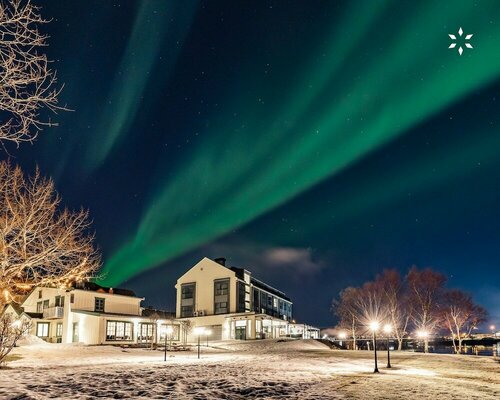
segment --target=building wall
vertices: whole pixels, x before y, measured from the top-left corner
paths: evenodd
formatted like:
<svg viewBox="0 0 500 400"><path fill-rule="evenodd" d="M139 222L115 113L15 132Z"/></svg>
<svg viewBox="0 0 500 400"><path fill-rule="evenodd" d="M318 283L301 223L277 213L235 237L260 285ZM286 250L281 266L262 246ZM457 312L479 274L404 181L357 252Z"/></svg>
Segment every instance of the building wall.
<svg viewBox="0 0 500 400"><path fill-rule="evenodd" d="M25 300L22 305L25 312L33 313L37 312L37 306L38 302L43 302L48 300L50 308L55 306L55 296L65 296L65 305L67 296L66 290L62 289L54 288L38 288L33 291L30 294ZM39 296L41 292L41 297Z"/></svg>
<svg viewBox="0 0 500 400"><path fill-rule="evenodd" d="M195 300L195 311L204 311L205 315L214 315L214 281L217 279L222 279L226 278L230 279L229 294L229 312L236 313L236 285L237 279L235 273L231 270L207 258L204 258L177 280L176 289L176 314L179 319L181 316L181 288L182 284L192 283L196 283Z"/></svg>
<svg viewBox="0 0 500 400"><path fill-rule="evenodd" d="M101 298L105 299L105 312L109 313L141 315L140 304L142 300L141 298L104 293L82 290L74 290L70 292L74 295L74 303L70 304L72 309L77 310L94 311L95 307L95 298Z"/></svg>

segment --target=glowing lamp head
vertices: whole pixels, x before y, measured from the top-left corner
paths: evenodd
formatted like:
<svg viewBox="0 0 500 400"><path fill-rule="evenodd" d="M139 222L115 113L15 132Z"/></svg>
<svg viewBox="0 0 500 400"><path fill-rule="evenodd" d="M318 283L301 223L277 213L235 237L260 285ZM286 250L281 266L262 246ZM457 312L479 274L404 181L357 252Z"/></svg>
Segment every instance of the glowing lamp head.
<svg viewBox="0 0 500 400"><path fill-rule="evenodd" d="M164 328L164 332L168 335L172 334L173 331L173 327L171 326L167 326Z"/></svg>
<svg viewBox="0 0 500 400"><path fill-rule="evenodd" d="M211 330L207 329L204 331L204 334L208 336L211 335L212 331L211 333Z"/></svg>
<svg viewBox="0 0 500 400"><path fill-rule="evenodd" d="M383 329L384 333L388 334L392 332L392 326L389 324L385 324Z"/></svg>
<svg viewBox="0 0 500 400"><path fill-rule="evenodd" d="M426 338L430 335L429 334L426 330L421 330L417 332L417 336L420 338Z"/></svg>
<svg viewBox="0 0 500 400"><path fill-rule="evenodd" d="M494 331L496 327L494 326L496 325L490 325L490 330L493 331Z"/></svg>
<svg viewBox="0 0 500 400"><path fill-rule="evenodd" d="M339 339L345 339L347 336L345 332L340 332L338 335Z"/></svg>
<svg viewBox="0 0 500 400"><path fill-rule="evenodd" d="M369 326L371 330L375 332L376 331L379 329L380 325L378 321L372 321Z"/></svg>
<svg viewBox="0 0 500 400"><path fill-rule="evenodd" d="M205 328L201 327L195 327L193 330L194 335L198 336L201 335L205 334Z"/></svg>

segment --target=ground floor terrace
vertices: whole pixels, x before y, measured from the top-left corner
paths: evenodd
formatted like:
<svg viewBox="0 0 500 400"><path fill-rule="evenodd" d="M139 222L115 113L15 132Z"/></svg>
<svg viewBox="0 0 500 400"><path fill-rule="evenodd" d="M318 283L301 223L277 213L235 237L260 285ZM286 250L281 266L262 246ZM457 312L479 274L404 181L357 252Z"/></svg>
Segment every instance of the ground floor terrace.
<svg viewBox="0 0 500 400"><path fill-rule="evenodd" d="M188 339L191 342L197 342L197 330L193 328L202 328L201 332L207 332L201 335L212 341L217 340L243 340L266 339L289 338L300 338L304 339L319 338L319 329L305 324L297 324L265 314L251 312L238 313L214 315L192 318L180 319L177 321L189 320L193 329L189 332Z"/></svg>
<svg viewBox="0 0 500 400"><path fill-rule="evenodd" d="M172 320L154 319L139 316L96 312L78 310L67 313L64 318L31 318L31 325L30 334L50 343L59 343L63 344L74 343L80 343L88 345L110 344L121 345L148 345L160 343L165 343L165 338L169 342L181 342L183 332L180 324Z"/></svg>
<svg viewBox="0 0 500 400"><path fill-rule="evenodd" d="M463 356L393 352L393 369L385 369L382 355L380 355L380 374L372 374L373 364L372 353L365 351L332 350L315 340L279 340L215 342L201 348L201 359L197 358L196 350L168 353L165 363L163 351L142 349L124 349L108 346L57 345L37 342L15 349L7 368L0 371L0 398L13 399L76 398L193 399L246 399L255 398L278 399L410 399L500 399L500 365L490 357Z"/></svg>

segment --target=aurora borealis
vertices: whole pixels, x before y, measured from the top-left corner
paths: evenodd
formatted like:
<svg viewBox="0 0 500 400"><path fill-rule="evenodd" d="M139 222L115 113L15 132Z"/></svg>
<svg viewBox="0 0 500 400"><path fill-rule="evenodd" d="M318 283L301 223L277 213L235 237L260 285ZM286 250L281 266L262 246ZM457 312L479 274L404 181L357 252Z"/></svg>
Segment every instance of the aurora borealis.
<svg viewBox="0 0 500 400"><path fill-rule="evenodd" d="M89 207L95 221L97 239L104 253L105 285L129 285L159 306L170 306L171 299L152 292L169 293L177 276L201 256L225 256L237 265L246 266L279 285L299 304L306 288L322 293L312 302L317 310L301 319L327 325L329 302L339 289L386 267L408 268L411 264L428 265L447 271L457 283L491 305L498 298L499 228L499 118L497 94L500 87L500 5L497 1L399 2L263 1L241 4L229 1L172 2L153 1L91 2L91 7L60 0L43 6L46 14L56 18L50 27L52 56L66 85L63 98L74 111L60 116L61 127L47 132L31 148L11 151L29 169L37 162L45 173L55 176L60 193L72 205ZM284 248L292 254L309 255L311 264L320 265L301 283L294 279L280 282L292 261L274 269L256 254ZM456 33L459 27L472 34L473 47L461 56L449 48L449 33ZM471 280L470 270L479 271L478 281Z"/></svg>

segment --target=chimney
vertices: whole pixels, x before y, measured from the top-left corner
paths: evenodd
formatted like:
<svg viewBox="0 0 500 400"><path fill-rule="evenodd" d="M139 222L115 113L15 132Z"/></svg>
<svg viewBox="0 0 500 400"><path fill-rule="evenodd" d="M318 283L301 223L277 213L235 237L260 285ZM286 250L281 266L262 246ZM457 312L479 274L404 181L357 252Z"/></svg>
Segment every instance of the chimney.
<svg viewBox="0 0 500 400"><path fill-rule="evenodd" d="M225 266L226 262L226 258L222 257L214 259L215 262L223 266Z"/></svg>

